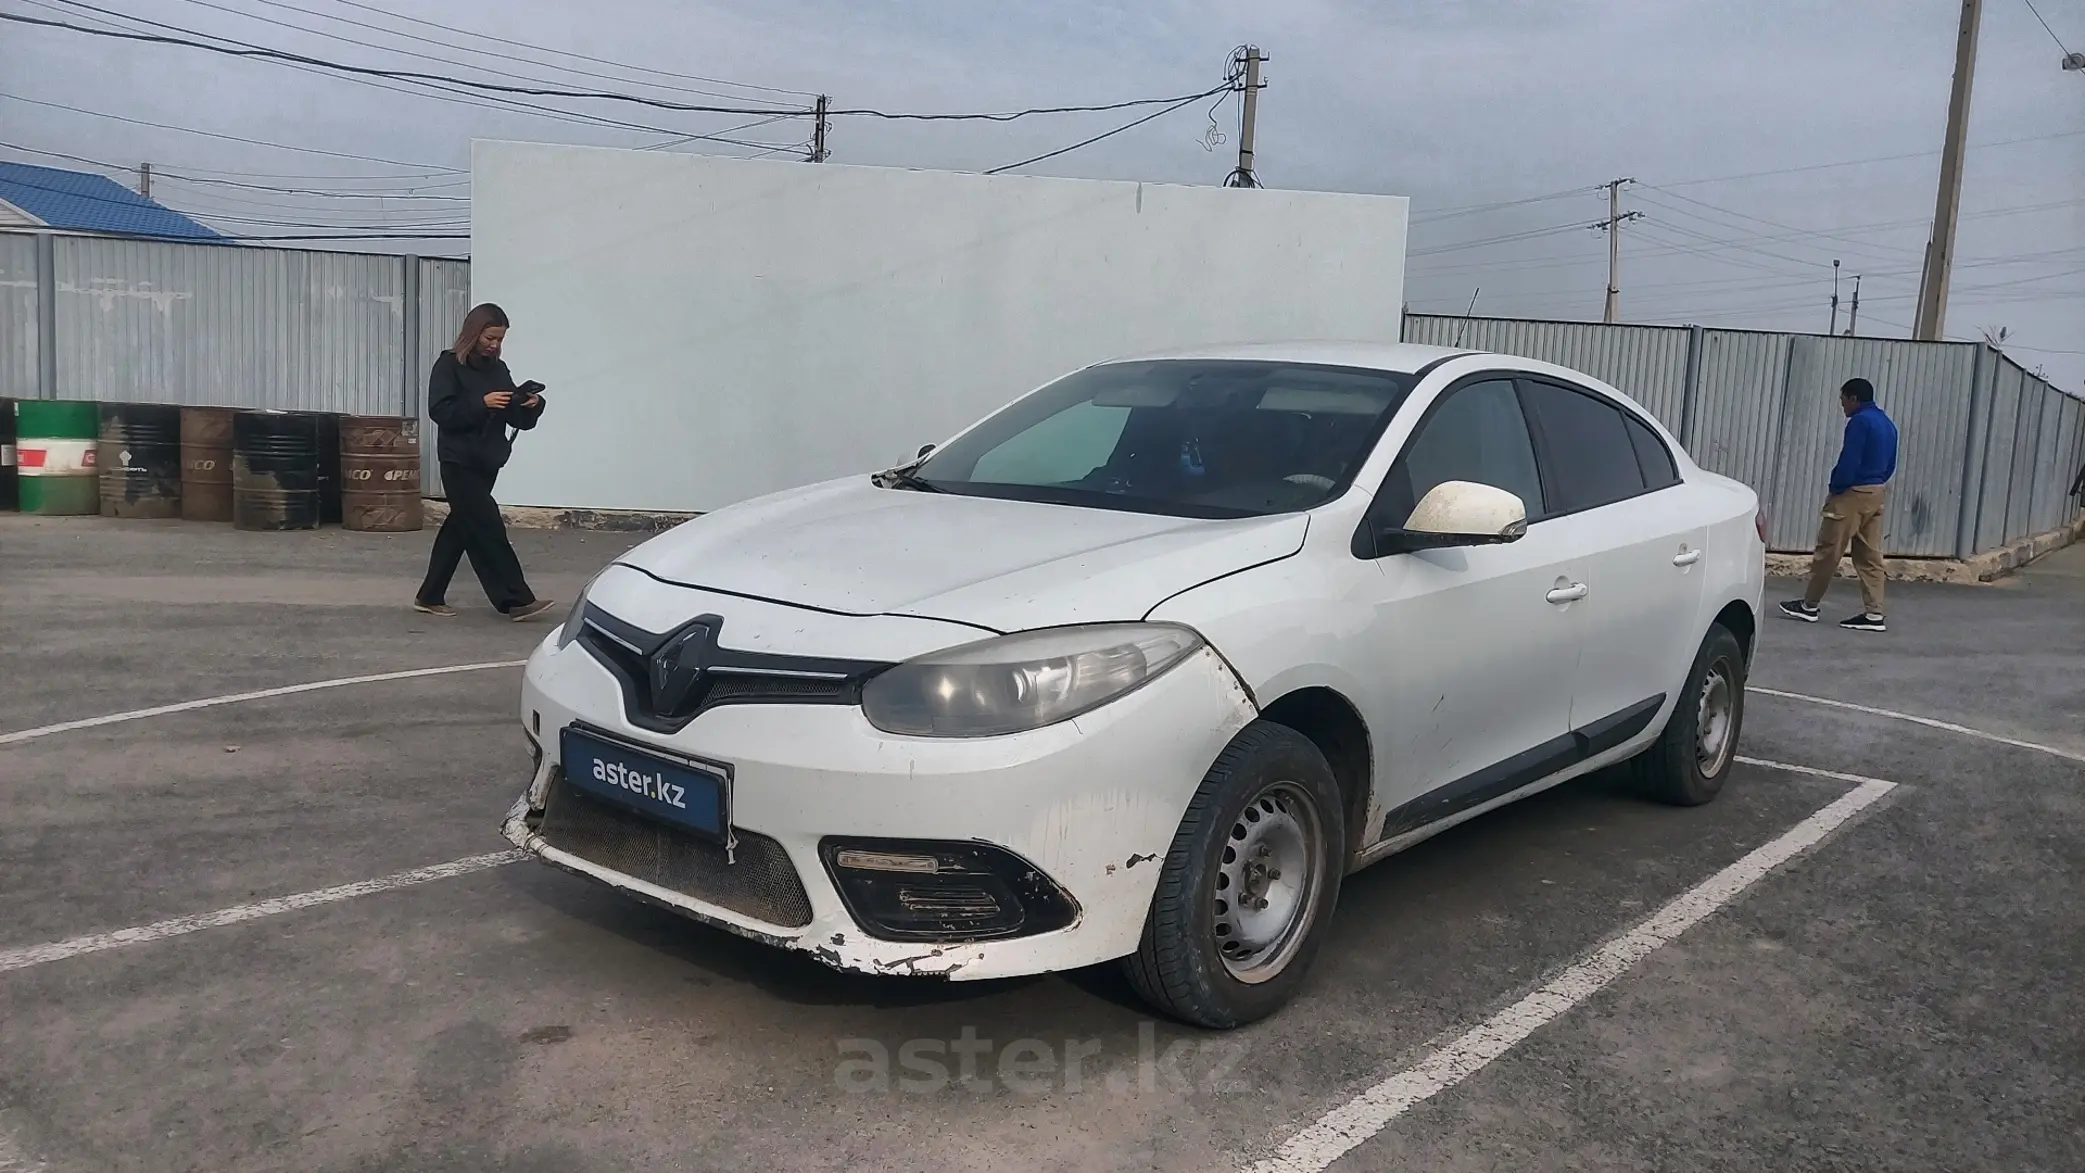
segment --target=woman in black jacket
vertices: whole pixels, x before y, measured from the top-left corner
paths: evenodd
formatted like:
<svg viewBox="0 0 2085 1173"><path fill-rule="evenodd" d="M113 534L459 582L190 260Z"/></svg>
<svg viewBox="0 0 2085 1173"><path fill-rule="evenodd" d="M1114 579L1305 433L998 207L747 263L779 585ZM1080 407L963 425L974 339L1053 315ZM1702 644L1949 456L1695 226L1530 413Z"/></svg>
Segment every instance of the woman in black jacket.
<svg viewBox="0 0 2085 1173"><path fill-rule="evenodd" d="M450 510L434 541L427 575L414 600L415 611L444 617L457 614L445 601L446 590L462 558L466 555L493 607L517 622L543 614L555 604L535 596L527 584L491 490L512 449L508 428L534 429L544 406L539 383L517 386L499 355L509 320L500 306L480 304L468 312L453 348L440 354L431 372L428 396L429 413L438 426L437 456Z"/></svg>

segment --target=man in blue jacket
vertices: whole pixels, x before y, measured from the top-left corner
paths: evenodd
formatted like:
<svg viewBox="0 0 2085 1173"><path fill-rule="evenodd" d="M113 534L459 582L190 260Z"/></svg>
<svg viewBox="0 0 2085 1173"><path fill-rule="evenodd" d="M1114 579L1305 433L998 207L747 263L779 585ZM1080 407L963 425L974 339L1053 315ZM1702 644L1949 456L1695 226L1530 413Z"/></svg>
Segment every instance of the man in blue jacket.
<svg viewBox="0 0 2085 1173"><path fill-rule="evenodd" d="M1874 401L1874 390L1868 379L1852 378L1841 387L1841 406L1847 418L1840 457L1832 470L1805 597L1779 605L1785 617L1815 623L1820 617L1820 606L1849 542L1863 600L1863 612L1843 620L1839 626L1851 630L1885 632L1884 602L1883 519L1888 483L1896 468L1897 436L1896 426Z"/></svg>

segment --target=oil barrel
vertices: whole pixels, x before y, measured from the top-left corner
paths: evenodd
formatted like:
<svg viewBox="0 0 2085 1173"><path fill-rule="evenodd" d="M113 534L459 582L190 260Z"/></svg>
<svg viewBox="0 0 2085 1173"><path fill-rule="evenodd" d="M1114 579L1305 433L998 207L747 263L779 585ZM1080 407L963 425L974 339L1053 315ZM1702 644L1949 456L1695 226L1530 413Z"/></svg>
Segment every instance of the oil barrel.
<svg viewBox="0 0 2085 1173"><path fill-rule="evenodd" d="M100 485L100 513L106 517L159 519L178 518L181 514L180 408L176 406L131 404L102 404L100 411L100 435L96 462Z"/></svg>
<svg viewBox="0 0 2085 1173"><path fill-rule="evenodd" d="M230 522L233 517L233 409L211 407L185 407L180 410L181 486L181 516L189 521Z"/></svg>
<svg viewBox="0 0 2085 1173"><path fill-rule="evenodd" d="M52 515L91 515L99 512L99 482L96 473L98 406L95 402L22 400L16 403L18 473L20 477L20 505L22 512Z"/></svg>
<svg viewBox="0 0 2085 1173"><path fill-rule="evenodd" d="M344 529L372 532L405 532L423 529L419 420L415 418L375 416L342 416L339 423L342 511Z"/></svg>
<svg viewBox="0 0 2085 1173"><path fill-rule="evenodd" d="M19 509L15 400L0 398L0 513Z"/></svg>
<svg viewBox="0 0 2085 1173"><path fill-rule="evenodd" d="M316 528L321 522L321 417L313 413L241 410L233 418L233 523L241 530L287 530Z"/></svg>
<svg viewBox="0 0 2085 1173"><path fill-rule="evenodd" d="M318 495L319 522L323 525L339 525L343 519L340 449L340 416L332 413L316 415L316 423L319 464L317 491Z"/></svg>

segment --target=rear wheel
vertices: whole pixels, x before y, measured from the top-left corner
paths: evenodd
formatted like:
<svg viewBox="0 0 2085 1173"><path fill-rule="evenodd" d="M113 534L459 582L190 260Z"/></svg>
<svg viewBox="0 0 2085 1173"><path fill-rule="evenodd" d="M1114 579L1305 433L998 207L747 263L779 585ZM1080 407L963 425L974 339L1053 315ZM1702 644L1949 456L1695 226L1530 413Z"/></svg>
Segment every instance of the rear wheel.
<svg viewBox="0 0 2085 1173"><path fill-rule="evenodd" d="M1339 790L1331 768L1314 742L1286 726L1259 720L1243 730L1221 754L1196 792L1168 851L1138 952L1123 963L1132 986L1153 1007L1189 1023L1222 1030L1268 1016L1294 996L1317 950L1343 874L1345 833Z"/></svg>
<svg viewBox="0 0 2085 1173"><path fill-rule="evenodd" d="M1648 797L1675 805L1699 805L1711 801L1720 791L1735 759L1742 726L1746 666L1741 645L1734 634L1718 624L1711 628L1695 658L1679 700L1659 740L1629 764L1638 786Z"/></svg>

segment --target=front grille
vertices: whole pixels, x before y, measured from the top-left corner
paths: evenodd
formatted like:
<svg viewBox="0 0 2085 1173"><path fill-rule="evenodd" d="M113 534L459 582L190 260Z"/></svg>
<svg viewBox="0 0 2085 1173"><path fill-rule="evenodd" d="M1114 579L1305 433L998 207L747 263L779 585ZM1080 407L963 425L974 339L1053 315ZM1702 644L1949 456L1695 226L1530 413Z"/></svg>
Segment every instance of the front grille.
<svg viewBox="0 0 2085 1173"><path fill-rule="evenodd" d="M771 838L744 830L736 831L735 862L727 862L725 848L570 789L560 769L552 781L538 833L552 846L597 865L776 926L801 929L813 920L808 896L784 848Z"/></svg>
<svg viewBox="0 0 2085 1173"><path fill-rule="evenodd" d="M864 681L890 665L884 663L746 652L724 647L717 642L723 620L716 616L702 616L680 629L663 634L648 632L588 605L577 642L614 674L623 693L626 716L634 726L656 732L676 733L703 711L728 704L859 704ZM661 704L653 689L650 659L683 629L699 625L706 636L692 652L702 660L698 682L671 705Z"/></svg>

